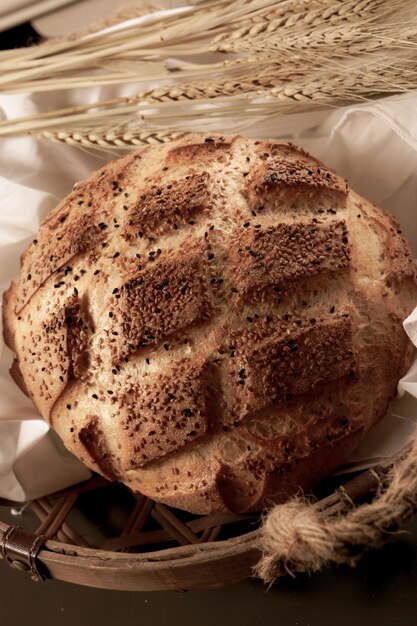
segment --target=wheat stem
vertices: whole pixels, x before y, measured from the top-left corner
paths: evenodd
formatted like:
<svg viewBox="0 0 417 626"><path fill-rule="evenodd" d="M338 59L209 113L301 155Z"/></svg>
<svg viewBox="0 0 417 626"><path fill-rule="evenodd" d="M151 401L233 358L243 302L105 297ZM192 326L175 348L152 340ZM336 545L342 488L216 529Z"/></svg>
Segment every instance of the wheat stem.
<svg viewBox="0 0 417 626"><path fill-rule="evenodd" d="M14 61L10 53L0 54L0 90L7 91L66 89L70 87L140 82L140 92L130 98L114 98L0 122L0 136L30 133L90 150L122 149L166 140L184 132L243 128L277 114L354 102L417 89L417 20L414 0L284 0L278 3L270 0L217 0L201 4L181 14L162 18L155 15L140 26L124 26L117 31L92 35L78 41L52 42L17 55ZM150 88L156 81L160 83L157 88Z"/></svg>
<svg viewBox="0 0 417 626"><path fill-rule="evenodd" d="M178 15L176 20L168 18L160 20L156 18L136 28L131 26L117 31L82 39L77 47L71 42L38 46L38 50L19 57L18 66L8 55L4 58L0 52L0 87L11 90L18 83L32 81L35 89L37 80L59 73L95 67L101 60L115 58L131 50L137 51L141 49L148 55L154 48L159 49L163 40L165 52L171 47L181 41L188 41L188 53L193 54L193 40L200 34L216 34L216 29L229 30L244 17L261 9L276 4L270 0L251 0L247 2L240 1L229 3L222 0L221 2L206 2L186 13ZM283 5L289 4L283 1Z"/></svg>

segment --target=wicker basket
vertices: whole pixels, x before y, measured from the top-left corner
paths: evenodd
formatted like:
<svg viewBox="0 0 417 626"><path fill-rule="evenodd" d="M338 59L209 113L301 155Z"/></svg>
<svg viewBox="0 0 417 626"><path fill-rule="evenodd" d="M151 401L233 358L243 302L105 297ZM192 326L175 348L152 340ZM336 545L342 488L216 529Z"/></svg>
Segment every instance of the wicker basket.
<svg viewBox="0 0 417 626"><path fill-rule="evenodd" d="M92 587L122 590L178 590L222 587L250 576L261 555L261 533L259 516L236 516L221 514L198 517L167 507L141 495L133 494L124 486L108 482L97 476L86 482L52 495L29 502L23 505L0 499L0 505L20 507L20 520L26 529L0 522L0 553L13 568L29 571L35 580L51 578ZM334 488L330 493L310 504L325 518L345 515L363 501L369 501L384 483L385 478L393 463L373 468Z"/></svg>

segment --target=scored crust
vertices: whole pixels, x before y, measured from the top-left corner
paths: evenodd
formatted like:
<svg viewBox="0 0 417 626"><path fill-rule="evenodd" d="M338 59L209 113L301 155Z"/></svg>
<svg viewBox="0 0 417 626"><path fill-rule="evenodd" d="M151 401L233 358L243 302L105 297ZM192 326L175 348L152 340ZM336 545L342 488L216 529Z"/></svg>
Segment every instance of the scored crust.
<svg viewBox="0 0 417 626"><path fill-rule="evenodd" d="M216 135L189 135L171 143L146 149L112 162L82 182L45 219L35 240L22 255L21 278L4 294L4 338L15 354L11 374L71 450L93 469L155 499L196 513L257 511L269 501L281 501L300 488L309 488L345 460L367 431L382 417L395 394L397 382L410 363L412 348L401 323L417 303L417 281L410 251L393 217L352 192L342 178L293 144Z"/></svg>

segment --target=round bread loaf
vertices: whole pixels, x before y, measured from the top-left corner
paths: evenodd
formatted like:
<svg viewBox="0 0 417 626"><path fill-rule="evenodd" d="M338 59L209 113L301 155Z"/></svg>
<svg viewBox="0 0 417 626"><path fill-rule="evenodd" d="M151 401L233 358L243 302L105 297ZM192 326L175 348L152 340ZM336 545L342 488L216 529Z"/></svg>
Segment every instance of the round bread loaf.
<svg viewBox="0 0 417 626"><path fill-rule="evenodd" d="M6 340L16 355L11 372L70 450L94 470L162 502L200 514L222 511L244 512L258 510L268 501L282 501L300 487L307 489L345 460L370 428L384 415L400 378L409 366L412 350L401 323L417 303L415 268L406 242L394 218L348 189L346 182L302 150L290 144L224 136L189 135L172 143L148 148L112 162L81 183L45 219L36 238L23 255L21 277L5 294L4 318Z"/></svg>

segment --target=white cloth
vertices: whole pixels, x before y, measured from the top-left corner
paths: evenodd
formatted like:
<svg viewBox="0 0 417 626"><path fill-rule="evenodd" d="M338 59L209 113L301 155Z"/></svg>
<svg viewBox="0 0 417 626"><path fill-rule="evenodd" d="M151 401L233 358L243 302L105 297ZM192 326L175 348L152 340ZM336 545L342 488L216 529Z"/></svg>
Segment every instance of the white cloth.
<svg viewBox="0 0 417 626"><path fill-rule="evenodd" d="M353 189L389 210L396 216L417 257L417 228L416 209L417 187L417 94L387 99L376 103L319 113L276 117L265 124L245 129L246 134L293 139L345 176ZM0 290L4 290L12 279L18 276L19 256L36 233L42 217L70 191L74 183L114 156L84 152L75 148L29 137L1 139L0 145ZM88 470L68 453L43 422L32 404L15 385L8 373L12 356L0 337L0 496L19 501L34 498L88 477ZM363 467L394 452L411 438L417 418L417 362L399 385L400 396L393 404L386 418L373 430L350 460L350 468ZM69 104L78 100L90 101L115 95L110 88L83 90L82 99L76 91L50 94L0 96L0 119L13 118ZM408 320L405 327L410 337L417 345L417 310ZM138 85L123 87L123 94L138 92ZM226 122L222 130L228 131Z"/></svg>

